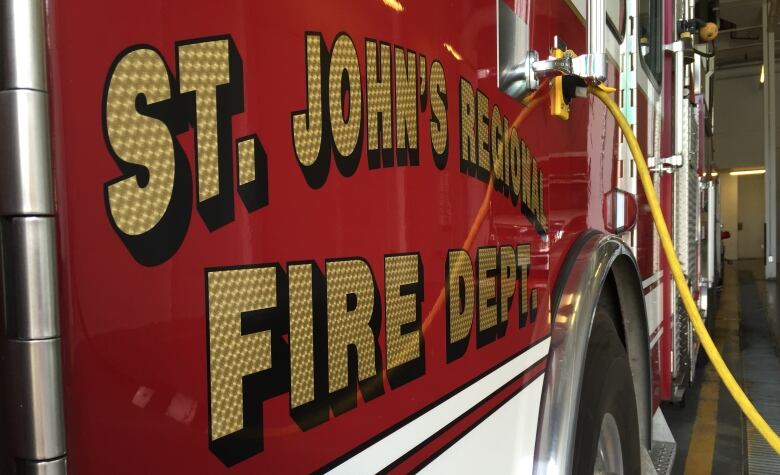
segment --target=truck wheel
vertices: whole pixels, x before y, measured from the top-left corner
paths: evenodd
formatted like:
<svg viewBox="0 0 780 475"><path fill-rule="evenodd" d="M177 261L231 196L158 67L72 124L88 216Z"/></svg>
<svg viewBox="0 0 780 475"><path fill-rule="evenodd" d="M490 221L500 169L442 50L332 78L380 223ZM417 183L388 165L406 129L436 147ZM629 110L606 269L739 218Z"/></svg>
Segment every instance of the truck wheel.
<svg viewBox="0 0 780 475"><path fill-rule="evenodd" d="M574 456L574 474L628 474L641 473L638 421L634 389L626 351L613 322L604 306L599 305L591 332L586 357L577 423Z"/></svg>

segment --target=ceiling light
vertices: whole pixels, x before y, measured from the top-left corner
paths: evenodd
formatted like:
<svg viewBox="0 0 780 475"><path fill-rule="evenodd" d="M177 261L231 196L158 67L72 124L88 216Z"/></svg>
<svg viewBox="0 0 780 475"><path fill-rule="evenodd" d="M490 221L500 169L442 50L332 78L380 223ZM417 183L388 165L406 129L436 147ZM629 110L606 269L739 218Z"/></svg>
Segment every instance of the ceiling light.
<svg viewBox="0 0 780 475"><path fill-rule="evenodd" d="M763 168L759 168L761 169L743 170L739 170L731 171L729 174L732 176L756 175L760 175L765 173L765 169Z"/></svg>

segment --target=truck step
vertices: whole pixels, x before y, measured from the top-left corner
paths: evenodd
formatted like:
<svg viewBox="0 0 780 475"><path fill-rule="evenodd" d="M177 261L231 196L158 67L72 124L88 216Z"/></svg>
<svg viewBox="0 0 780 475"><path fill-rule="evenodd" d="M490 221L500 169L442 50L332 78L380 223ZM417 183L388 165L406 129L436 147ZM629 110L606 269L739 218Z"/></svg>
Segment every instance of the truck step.
<svg viewBox="0 0 780 475"><path fill-rule="evenodd" d="M653 439L650 454L653 464L658 475L668 475L671 473L676 454L676 443L663 414L659 408L654 414L652 431Z"/></svg>

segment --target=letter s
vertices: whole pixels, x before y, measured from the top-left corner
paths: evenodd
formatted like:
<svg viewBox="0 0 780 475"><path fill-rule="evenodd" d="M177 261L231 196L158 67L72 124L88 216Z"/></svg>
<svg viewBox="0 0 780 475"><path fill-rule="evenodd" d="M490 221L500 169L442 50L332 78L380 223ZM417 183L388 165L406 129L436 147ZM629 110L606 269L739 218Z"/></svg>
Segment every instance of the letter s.
<svg viewBox="0 0 780 475"><path fill-rule="evenodd" d="M139 263L149 266L158 265L171 257L181 244L188 226L191 212L192 188L190 171L186 156L171 132L175 114L171 91L173 80L160 54L150 47L136 46L120 53L109 72L104 92L103 113L103 127L106 143L122 175L105 184L105 199L108 216L115 230L132 255Z"/></svg>

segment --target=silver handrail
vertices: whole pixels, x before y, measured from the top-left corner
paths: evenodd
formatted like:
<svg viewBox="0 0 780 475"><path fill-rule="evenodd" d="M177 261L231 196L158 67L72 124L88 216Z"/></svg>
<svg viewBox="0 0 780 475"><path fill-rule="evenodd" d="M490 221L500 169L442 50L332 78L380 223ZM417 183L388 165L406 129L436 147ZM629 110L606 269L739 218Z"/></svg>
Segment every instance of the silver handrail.
<svg viewBox="0 0 780 475"><path fill-rule="evenodd" d="M674 155L682 156L684 151L683 120L685 120L685 113L683 97L684 93L684 51L682 41L679 40L665 46L665 50L674 55L674 129Z"/></svg>

